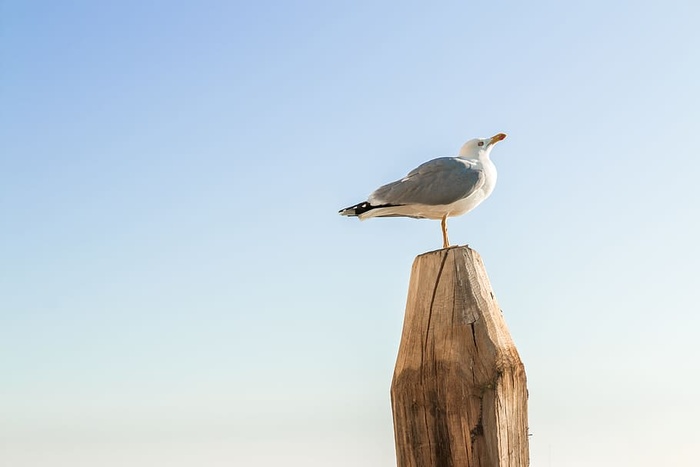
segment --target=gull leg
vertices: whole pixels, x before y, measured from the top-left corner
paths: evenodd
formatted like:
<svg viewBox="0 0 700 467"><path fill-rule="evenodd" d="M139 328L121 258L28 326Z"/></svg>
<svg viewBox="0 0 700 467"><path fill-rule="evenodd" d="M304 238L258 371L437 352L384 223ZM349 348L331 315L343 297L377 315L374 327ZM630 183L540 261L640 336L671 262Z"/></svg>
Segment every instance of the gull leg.
<svg viewBox="0 0 700 467"><path fill-rule="evenodd" d="M442 217L441 223L443 238L443 248L447 248L449 247L449 243L447 229L447 215L446 215Z"/></svg>

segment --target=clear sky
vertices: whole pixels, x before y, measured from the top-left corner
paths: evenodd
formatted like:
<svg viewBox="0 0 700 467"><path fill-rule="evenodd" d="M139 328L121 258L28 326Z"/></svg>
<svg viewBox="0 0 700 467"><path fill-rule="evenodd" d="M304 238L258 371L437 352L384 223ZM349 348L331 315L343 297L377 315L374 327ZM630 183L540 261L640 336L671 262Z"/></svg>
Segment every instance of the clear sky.
<svg viewBox="0 0 700 467"><path fill-rule="evenodd" d="M450 220L450 239L480 251L528 374L532 466L696 466L700 431L700 358L698 287L700 260L700 138L699 2L692 1L483 2L279 1L1 1L0 15L0 465L9 467L222 466L382 467L395 465L389 390L401 329L410 268L415 255L441 247L439 221L403 219L347 220L336 213L431 157L454 155L466 139L508 133L491 154L500 174L494 194L471 214Z"/></svg>

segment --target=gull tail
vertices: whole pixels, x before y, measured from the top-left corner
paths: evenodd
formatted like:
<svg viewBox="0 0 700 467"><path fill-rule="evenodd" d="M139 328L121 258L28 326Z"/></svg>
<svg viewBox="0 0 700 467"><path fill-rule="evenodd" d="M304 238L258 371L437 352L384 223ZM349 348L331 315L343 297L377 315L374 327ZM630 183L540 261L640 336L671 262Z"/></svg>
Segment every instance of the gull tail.
<svg viewBox="0 0 700 467"><path fill-rule="evenodd" d="M349 217L359 217L363 214L377 207L376 206L372 206L369 202L365 201L349 207L340 210L338 214Z"/></svg>
<svg viewBox="0 0 700 467"><path fill-rule="evenodd" d="M368 200L340 210L338 214L349 217L357 217L363 220L370 217L392 217L395 215L387 212L387 208L397 207L397 205L386 204L378 205L372 205Z"/></svg>

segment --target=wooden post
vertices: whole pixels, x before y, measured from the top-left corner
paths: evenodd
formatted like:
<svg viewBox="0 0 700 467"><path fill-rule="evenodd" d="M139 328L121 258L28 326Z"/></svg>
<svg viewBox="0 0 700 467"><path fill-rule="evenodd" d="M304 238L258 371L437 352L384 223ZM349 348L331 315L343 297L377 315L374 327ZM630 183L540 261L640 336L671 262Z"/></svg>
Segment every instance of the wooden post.
<svg viewBox="0 0 700 467"><path fill-rule="evenodd" d="M411 275L402 336L391 388L392 406L398 467L528 467L529 463L526 378L524 368L495 298L480 255L467 247L454 247L419 255L414 262Z"/></svg>

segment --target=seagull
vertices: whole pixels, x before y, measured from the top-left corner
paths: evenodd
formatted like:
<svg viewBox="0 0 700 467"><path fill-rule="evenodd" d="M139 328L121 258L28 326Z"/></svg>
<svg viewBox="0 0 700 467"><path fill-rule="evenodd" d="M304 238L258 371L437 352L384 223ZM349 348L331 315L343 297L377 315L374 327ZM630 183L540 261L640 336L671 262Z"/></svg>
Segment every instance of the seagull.
<svg viewBox="0 0 700 467"><path fill-rule="evenodd" d="M382 186L369 195L366 201L340 210L339 214L350 217L357 217L361 220L373 217L400 217L440 219L443 239L443 248L448 248L447 218L462 215L472 210L489 196L495 187L497 176L496 167L490 159L490 153L496 143L506 138L506 134L499 133L490 138L478 138L467 141L461 148L457 157L441 157L425 162L410 172L404 178Z"/></svg>

